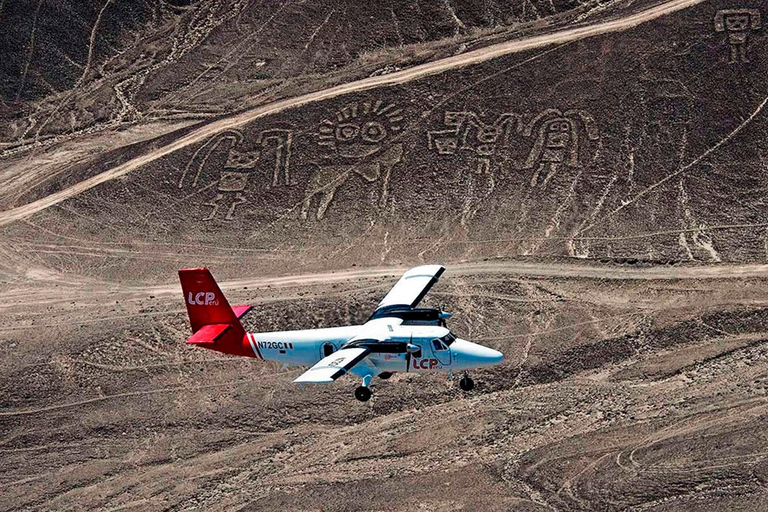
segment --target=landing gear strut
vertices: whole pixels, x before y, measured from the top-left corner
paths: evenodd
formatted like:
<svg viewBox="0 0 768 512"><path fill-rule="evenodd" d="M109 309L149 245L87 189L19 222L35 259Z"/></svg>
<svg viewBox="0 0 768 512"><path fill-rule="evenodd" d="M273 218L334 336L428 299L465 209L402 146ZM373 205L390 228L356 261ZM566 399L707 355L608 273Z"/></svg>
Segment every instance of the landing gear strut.
<svg viewBox="0 0 768 512"><path fill-rule="evenodd" d="M355 395L356 399L362 402L365 402L369 400L372 394L370 388L363 386L358 386L355 391Z"/></svg>
<svg viewBox="0 0 768 512"><path fill-rule="evenodd" d="M356 399L362 402L368 401L371 397L372 393L369 386L374 374L364 375L362 385L355 389L355 395Z"/></svg>
<svg viewBox="0 0 768 512"><path fill-rule="evenodd" d="M471 391L474 387L474 381L470 378L468 374L465 374L462 378L459 383L460 387L463 391Z"/></svg>

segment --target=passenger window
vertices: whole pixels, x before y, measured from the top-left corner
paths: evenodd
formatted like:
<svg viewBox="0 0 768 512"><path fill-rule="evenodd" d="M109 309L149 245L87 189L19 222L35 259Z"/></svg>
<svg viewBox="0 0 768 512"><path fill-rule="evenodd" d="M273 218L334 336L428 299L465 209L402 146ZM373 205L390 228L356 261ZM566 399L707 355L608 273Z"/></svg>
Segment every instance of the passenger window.
<svg viewBox="0 0 768 512"><path fill-rule="evenodd" d="M329 356L335 352L335 347L330 343L325 343L323 346L323 353L324 357L325 357Z"/></svg>

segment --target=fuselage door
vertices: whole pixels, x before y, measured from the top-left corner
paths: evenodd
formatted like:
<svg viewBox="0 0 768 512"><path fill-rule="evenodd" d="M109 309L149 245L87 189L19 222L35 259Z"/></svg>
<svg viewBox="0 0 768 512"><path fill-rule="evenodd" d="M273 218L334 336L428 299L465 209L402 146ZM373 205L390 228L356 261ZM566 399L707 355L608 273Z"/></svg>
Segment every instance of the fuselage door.
<svg viewBox="0 0 768 512"><path fill-rule="evenodd" d="M322 345L322 354L321 358L327 357L328 356L332 354L336 351L336 347L331 343L327 342Z"/></svg>

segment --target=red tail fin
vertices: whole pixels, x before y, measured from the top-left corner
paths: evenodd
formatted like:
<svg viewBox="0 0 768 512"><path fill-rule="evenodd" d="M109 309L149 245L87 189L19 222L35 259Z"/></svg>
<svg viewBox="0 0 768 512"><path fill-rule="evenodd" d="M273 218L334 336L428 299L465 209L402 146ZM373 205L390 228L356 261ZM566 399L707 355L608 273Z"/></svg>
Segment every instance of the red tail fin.
<svg viewBox="0 0 768 512"><path fill-rule="evenodd" d="M231 307L213 278L209 270L205 268L179 270L179 275L193 334L186 342L222 352L253 357L253 353L247 343L244 329L238 319L250 310L251 306L239 306Z"/></svg>

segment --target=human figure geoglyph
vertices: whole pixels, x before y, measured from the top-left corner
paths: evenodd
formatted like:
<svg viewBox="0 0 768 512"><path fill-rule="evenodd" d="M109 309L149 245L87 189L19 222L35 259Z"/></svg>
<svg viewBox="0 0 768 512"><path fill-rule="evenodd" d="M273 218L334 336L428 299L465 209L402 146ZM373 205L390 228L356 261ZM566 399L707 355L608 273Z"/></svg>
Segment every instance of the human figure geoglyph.
<svg viewBox="0 0 768 512"><path fill-rule="evenodd" d="M580 152L587 141L592 141L600 138L591 115L579 110L567 110L563 112L557 109L547 109L535 117L526 127L523 131L523 136L530 137L536 130L536 139L524 165L524 169L535 169L530 184L532 188L541 183L543 187L552 179L563 166L574 167L580 167ZM583 126L587 140L580 140L578 126Z"/></svg>
<svg viewBox="0 0 768 512"><path fill-rule="evenodd" d="M751 31L756 31L762 28L760 11L756 9L725 9L717 12L714 21L716 32L726 32L730 49L730 56L729 63L746 63L750 62L747 56L747 50L748 36Z"/></svg>
<svg viewBox="0 0 768 512"><path fill-rule="evenodd" d="M222 212L224 220L233 220L238 206L246 202L245 193L251 177L258 172L258 164L265 149L273 143L275 147L275 160L271 182L272 186L289 185L289 164L292 140L292 130L268 129L260 132L254 141L255 149L243 149L247 144L243 133L237 130L227 130L210 138L195 152L185 168L178 185L182 189L191 178L191 189L201 189L214 184L203 184L202 177L212 155L224 144L228 144L227 159L215 182L215 196L201 205L211 208L210 212L201 220L208 221L214 220Z"/></svg>

